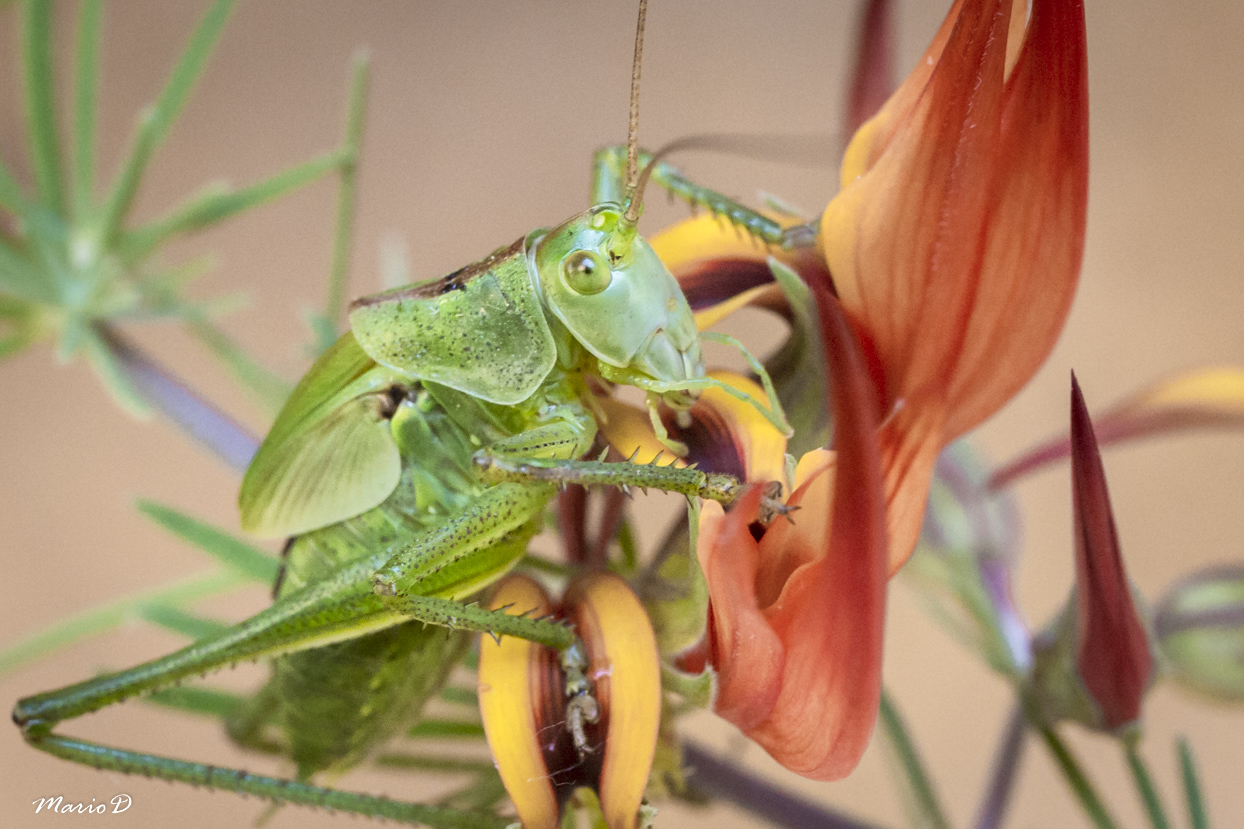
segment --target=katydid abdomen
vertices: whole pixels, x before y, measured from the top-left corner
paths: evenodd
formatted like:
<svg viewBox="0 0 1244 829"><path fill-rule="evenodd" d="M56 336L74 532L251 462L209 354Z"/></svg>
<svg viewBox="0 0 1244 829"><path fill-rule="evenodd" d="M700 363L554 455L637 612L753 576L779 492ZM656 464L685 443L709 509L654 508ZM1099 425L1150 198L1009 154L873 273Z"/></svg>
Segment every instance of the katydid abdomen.
<svg viewBox="0 0 1244 829"><path fill-rule="evenodd" d="M364 760L384 743L416 722L427 700L439 690L471 639L467 632L407 621L354 639L275 658L272 679L262 692L271 702L271 720L281 731L303 780L321 771L339 772ZM453 390L404 381L376 390L390 405L379 414L388 424L400 458L401 472L397 485L383 503L359 515L294 537L288 545L275 599L326 578L346 565L390 549L394 554L420 534L460 512L485 489L471 457L480 447L523 426L522 411L490 411ZM488 581L509 570L540 525L538 515L476 557L487 571L437 590L435 574L429 574L428 589L446 598L459 598L477 582ZM446 400L458 418L452 417L436 398ZM353 348L347 338L338 348Z"/></svg>

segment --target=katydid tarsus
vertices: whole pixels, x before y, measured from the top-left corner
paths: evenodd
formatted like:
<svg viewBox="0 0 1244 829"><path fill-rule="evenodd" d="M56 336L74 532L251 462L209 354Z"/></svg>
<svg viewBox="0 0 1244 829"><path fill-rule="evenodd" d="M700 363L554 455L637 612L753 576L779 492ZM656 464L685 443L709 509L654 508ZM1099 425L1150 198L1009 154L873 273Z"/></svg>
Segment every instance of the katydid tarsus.
<svg viewBox="0 0 1244 829"><path fill-rule="evenodd" d="M443 826L504 825L494 816L405 803L314 785L315 776L347 770L412 721L467 647L468 630L522 637L559 649L568 672L575 669L576 632L553 621L484 610L468 601L520 561L559 483L650 487L729 503L740 489L738 480L689 468L584 460L596 439L595 389L614 383L644 390L654 425L661 435L660 404L684 413L706 387L740 394L705 375L699 335L678 284L636 230L647 180L709 208L765 244L789 244L796 239L766 217L685 179L658 158L637 151L638 70L644 10L641 2L628 143L596 154L592 207L550 230L538 230L441 279L364 298L353 303L349 331L313 365L290 397L246 475L240 498L243 528L262 536L290 536L273 606L223 632L143 665L19 701L13 715L30 745L75 762L366 815ZM53 733L58 723L238 662L270 657L273 678L230 723L230 734L244 745L277 738L298 769L291 781L100 745ZM782 429L788 428L773 393L750 403Z"/></svg>

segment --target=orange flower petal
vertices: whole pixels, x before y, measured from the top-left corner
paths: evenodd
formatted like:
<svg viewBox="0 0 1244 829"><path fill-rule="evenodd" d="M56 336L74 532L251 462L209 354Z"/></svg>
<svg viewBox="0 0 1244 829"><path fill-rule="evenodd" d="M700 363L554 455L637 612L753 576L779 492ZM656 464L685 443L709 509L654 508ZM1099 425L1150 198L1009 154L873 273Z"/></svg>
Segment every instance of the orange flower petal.
<svg viewBox="0 0 1244 829"><path fill-rule="evenodd" d="M1000 0L963 0L963 9L925 87L874 165L845 187L826 209L821 226L827 260L842 302L877 354L883 371L883 396L887 401L941 394L949 384L963 343L976 293L989 194L982 181L989 178L998 141L1008 13L997 14ZM910 77L895 95L898 100L910 94Z"/></svg>
<svg viewBox="0 0 1244 829"><path fill-rule="evenodd" d="M879 437L885 481L887 508L886 516L889 535L889 571L892 575L907 561L919 538L934 468L944 443L944 408L934 403L923 405L909 405L895 412L881 429Z"/></svg>
<svg viewBox="0 0 1244 829"><path fill-rule="evenodd" d="M1083 6L1074 0L1036 0L1023 46L1006 84L996 164L977 291L950 389L947 441L981 423L1026 384L1053 347L1071 306L1083 252L1087 205L1088 159L1088 94Z"/></svg>
<svg viewBox="0 0 1244 829"><path fill-rule="evenodd" d="M931 43L911 73L878 111L855 132L845 154L841 170L841 185L844 189L870 169L888 145L895 132L910 112L923 91L940 57L957 19L963 0L956 0Z"/></svg>
<svg viewBox="0 0 1244 829"><path fill-rule="evenodd" d="M767 721L749 734L788 768L812 779L839 779L853 770L867 745L878 711L887 576L885 506L873 389L847 321L825 285L817 281L811 285L817 301L833 390L836 457L828 541L824 557L793 572L777 605L766 612L770 625L786 646L781 692Z"/></svg>
<svg viewBox="0 0 1244 829"><path fill-rule="evenodd" d="M794 524L778 519L757 545L751 532L762 494L753 486L726 516L716 504L705 505L701 520L698 552L711 596L710 659L719 679L715 710L741 728L786 767L814 779L837 779L854 768L871 734L878 707L886 580L885 508L873 388L843 311L821 280L810 285L820 313L834 400L836 452L815 452L797 471L801 483L789 502L802 507Z"/></svg>
<svg viewBox="0 0 1244 829"><path fill-rule="evenodd" d="M770 714L779 692L784 659L784 646L761 613L756 597L755 580L759 558L757 545L749 529L758 509L763 492L759 486L752 486L727 515L716 502L705 503L702 508L698 535L697 552L711 598L710 624L711 650L709 658L717 677L717 687L713 705L717 713L746 732L762 723Z"/></svg>

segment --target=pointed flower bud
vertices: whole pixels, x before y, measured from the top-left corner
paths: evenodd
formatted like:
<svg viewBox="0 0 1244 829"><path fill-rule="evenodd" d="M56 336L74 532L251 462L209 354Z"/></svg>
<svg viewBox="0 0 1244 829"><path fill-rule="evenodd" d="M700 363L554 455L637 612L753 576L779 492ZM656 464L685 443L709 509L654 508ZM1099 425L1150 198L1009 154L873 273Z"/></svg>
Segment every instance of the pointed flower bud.
<svg viewBox="0 0 1244 829"><path fill-rule="evenodd" d="M1175 585L1157 607L1154 619L1154 631L1165 668L1176 681L1220 701L1244 702L1244 565L1237 564L1209 569L1194 575Z"/></svg>
<svg viewBox="0 0 1244 829"><path fill-rule="evenodd" d="M1101 711L1103 725L1112 731L1139 719L1144 695L1152 679L1153 663L1147 634L1133 602L1130 585L1124 569L1101 458L1083 396L1073 374L1071 420L1073 494L1076 560L1077 650L1076 658L1079 676Z"/></svg>
<svg viewBox="0 0 1244 829"><path fill-rule="evenodd" d="M1153 679L1153 659L1145 626L1138 613L1122 561L1101 458L1083 397L1073 374L1072 381L1071 444L1076 577L1073 605L1039 643L1033 683L1047 721L1072 717L1095 729L1117 732L1139 722L1143 699Z"/></svg>
<svg viewBox="0 0 1244 829"><path fill-rule="evenodd" d="M484 636L481 646L479 673L480 706L488 741L504 784L525 829L557 829L563 806L577 788L586 786L597 792L608 829L635 829L656 746L661 702L660 674L655 639L640 602L623 579L607 573L591 573L575 579L567 589L560 615L573 625L583 642L561 655L543 646L507 636L497 643ZM514 574L500 583L489 606L516 615L544 616L556 612L541 585L527 577Z"/></svg>

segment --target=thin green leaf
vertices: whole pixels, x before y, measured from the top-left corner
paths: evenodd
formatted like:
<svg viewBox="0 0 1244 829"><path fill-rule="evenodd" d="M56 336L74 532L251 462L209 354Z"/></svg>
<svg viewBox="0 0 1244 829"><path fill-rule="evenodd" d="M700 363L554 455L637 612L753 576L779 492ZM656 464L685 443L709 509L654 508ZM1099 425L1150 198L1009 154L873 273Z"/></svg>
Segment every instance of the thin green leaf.
<svg viewBox="0 0 1244 829"><path fill-rule="evenodd" d="M437 800L437 804L447 808L468 810L468 812L485 812L492 809L505 798L505 784L501 782L501 776L493 767L486 772L482 772L471 779L469 783ZM572 814L571 810L567 810L567 814Z"/></svg>
<svg viewBox="0 0 1244 829"><path fill-rule="evenodd" d="M0 338L0 361L17 354L31 342L28 339L19 335L15 335L2 338Z"/></svg>
<svg viewBox="0 0 1244 829"><path fill-rule="evenodd" d="M441 699L446 702L474 707L478 707L478 694L472 689L453 686L447 686L441 690Z"/></svg>
<svg viewBox="0 0 1244 829"><path fill-rule="evenodd" d="M38 190L43 201L58 213L63 214L63 197L59 151L59 143L54 90L52 54L52 13L50 0L26 0L24 5L23 48L26 112L30 137L31 158Z"/></svg>
<svg viewBox="0 0 1244 829"><path fill-rule="evenodd" d="M1074 756L1052 726L1041 726L1036 729L1042 737L1084 811L1098 829L1118 829L1116 824L1099 797L1089 779Z"/></svg>
<svg viewBox="0 0 1244 829"><path fill-rule="evenodd" d="M189 43L156 102L142 114L133 147L110 193L101 224L100 238L105 245L111 243L129 210L150 157L163 140L177 118L215 45L235 0L217 0L209 10L193 34Z"/></svg>
<svg viewBox="0 0 1244 829"><path fill-rule="evenodd" d="M355 54L350 89L344 145L342 149L343 161L340 171L340 185L334 242L325 309L323 316L328 325L321 325L317 335L319 352L323 352L336 341L337 327L344 312L355 210L356 174L363 130L370 62L366 52L360 51Z"/></svg>
<svg viewBox="0 0 1244 829"><path fill-rule="evenodd" d="M111 190L103 210L99 234L100 244L105 247L112 244L131 206L147 164L157 146L158 132L158 118L154 107L148 107L140 113L138 129L131 150Z"/></svg>
<svg viewBox="0 0 1244 829"><path fill-rule="evenodd" d="M417 724L408 731L407 736L414 738L481 738L485 736L482 724L477 722L434 719L425 719Z"/></svg>
<svg viewBox="0 0 1244 829"><path fill-rule="evenodd" d="M883 733L894 754L900 773L898 781L911 825L916 829L949 829L950 825L939 802L933 785L899 711L888 694L883 689L880 702L880 719Z"/></svg>
<svg viewBox="0 0 1244 829"><path fill-rule="evenodd" d="M17 251L0 239L0 295L6 295L18 299L38 303L51 303L55 297L55 291L47 283L39 270Z"/></svg>
<svg viewBox="0 0 1244 829"><path fill-rule="evenodd" d="M25 204L25 199L16 181L7 167L0 160L0 206L16 214L22 214Z"/></svg>
<svg viewBox="0 0 1244 829"><path fill-rule="evenodd" d="M100 634L141 618L145 608L155 605L183 605L242 586L247 580L234 571L218 571L193 577L155 590L134 595L82 612L17 642L0 651L0 676L32 660L91 636Z"/></svg>
<svg viewBox="0 0 1244 829"><path fill-rule="evenodd" d="M1180 737L1177 741L1177 749L1179 757L1182 781L1191 829L1209 829L1209 823L1195 762L1190 745L1186 738Z"/></svg>
<svg viewBox="0 0 1244 829"><path fill-rule="evenodd" d="M173 237L208 227L261 204L280 198L292 191L311 183L342 166L345 157L341 151L336 151L316 158L236 191L231 191L224 185L218 183L210 186L168 215L126 233L120 238L119 246L126 258L135 259L141 258Z"/></svg>
<svg viewBox="0 0 1244 829"><path fill-rule="evenodd" d="M139 499L137 506L140 511L168 531L206 552L237 573L257 582L270 583L274 581L280 565L275 557L222 531L173 509L149 500Z"/></svg>
<svg viewBox="0 0 1244 829"><path fill-rule="evenodd" d="M1122 742L1127 762L1135 784L1144 804L1153 829L1171 829L1153 780L1138 750L1138 735L1134 734L1123 737Z"/></svg>
<svg viewBox="0 0 1244 829"><path fill-rule="evenodd" d="M493 767L476 775L470 782L438 800L437 804L446 807L471 811L483 811L492 810L507 794L497 770ZM568 810L568 814L573 812Z"/></svg>
<svg viewBox="0 0 1244 829"><path fill-rule="evenodd" d="M199 714L221 719L230 716L247 702L244 698L234 694L209 688L190 686L175 686L153 692L145 697L145 701L187 713Z"/></svg>
<svg viewBox="0 0 1244 829"><path fill-rule="evenodd" d="M188 329L218 358L233 377L255 396L272 415L278 412L293 389L292 385L257 361L244 349L211 322L201 318L191 318L187 320Z"/></svg>
<svg viewBox="0 0 1244 829"><path fill-rule="evenodd" d="M98 71L102 0L85 0L81 8L77 45L74 116L74 153L73 186L74 212L80 221L87 216L91 208L94 177Z"/></svg>
<svg viewBox="0 0 1244 829"><path fill-rule="evenodd" d="M496 773L492 761L478 760L440 755L429 755L401 752L389 752L376 757L373 763L383 767L430 771L447 774L458 773L468 773L481 774L489 772Z"/></svg>
<svg viewBox="0 0 1244 829"><path fill-rule="evenodd" d="M569 566L550 561L537 555L529 553L520 561L520 566L526 567L537 572L559 577L568 577L574 574L574 568Z"/></svg>
<svg viewBox="0 0 1244 829"><path fill-rule="evenodd" d="M218 621L204 618L190 613L174 605L160 604L153 604L142 609L141 614L143 620L160 627L196 640L219 634L228 629L229 625Z"/></svg>
<svg viewBox="0 0 1244 829"><path fill-rule="evenodd" d="M61 358L67 360L76 349L75 344L79 341L86 351L88 359L107 390L118 405L135 417L144 419L150 417L151 409L146 400L133 383L125 367L102 338L79 319L72 318L65 324L60 351Z"/></svg>

